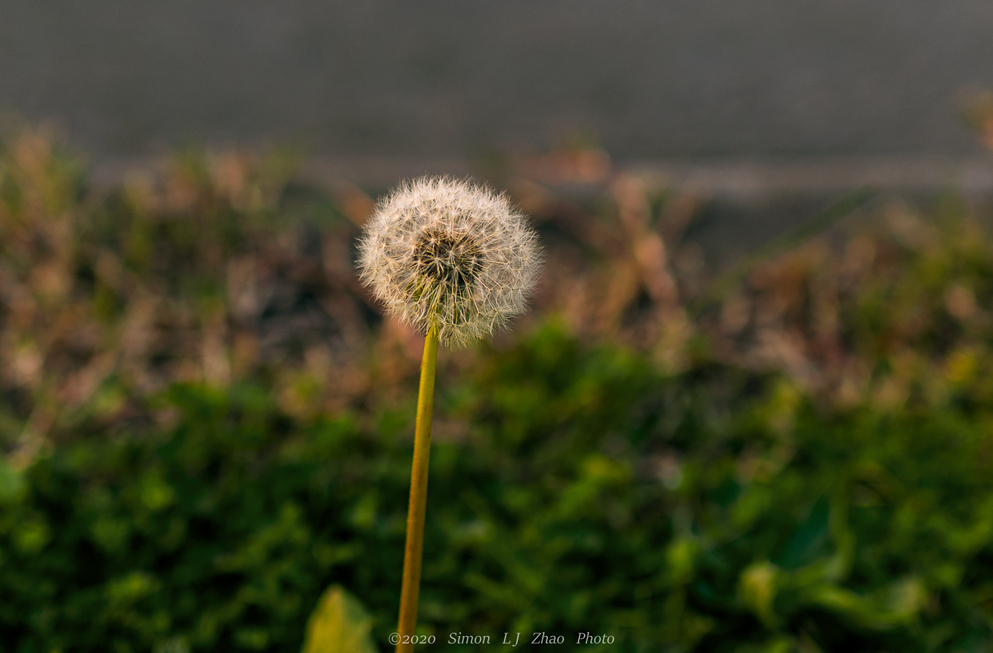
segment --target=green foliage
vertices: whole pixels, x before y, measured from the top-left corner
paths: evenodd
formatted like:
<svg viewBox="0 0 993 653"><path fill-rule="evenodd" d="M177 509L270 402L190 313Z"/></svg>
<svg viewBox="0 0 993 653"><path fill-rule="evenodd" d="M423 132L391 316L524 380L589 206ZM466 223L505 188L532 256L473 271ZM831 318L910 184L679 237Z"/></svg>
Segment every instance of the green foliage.
<svg viewBox="0 0 993 653"><path fill-rule="evenodd" d="M617 639L607 650L745 651L750 650L979 650L990 637L993 545L993 484L989 482L992 441L984 424L958 410L884 416L867 409L824 415L787 382L709 365L667 378L630 350L582 345L552 322L505 351L485 351L475 371L462 380L440 379L438 412L456 422L434 441L426 534L420 629L443 640L452 632L489 634L498 642L504 632L609 633ZM95 430L20 473L0 468L0 637L9 651L300 650L309 616L330 584L345 586L370 610L373 640L384 651L396 618L404 536L411 425L363 413L301 421L284 415L265 388L241 386L226 392L178 384L157 401L173 422L106 439Z"/></svg>
<svg viewBox="0 0 993 653"><path fill-rule="evenodd" d="M371 619L359 602L340 586L332 586L324 594L308 623L307 634L302 653L374 653L375 649L370 637Z"/></svg>
<svg viewBox="0 0 993 653"><path fill-rule="evenodd" d="M833 249L824 240L749 266L707 298L704 313L688 319L685 288L706 289L690 248L681 251L670 211L619 170L594 216L530 199L549 240L548 288L535 300L536 328L443 361L438 375L419 628L444 643L451 632L501 638L507 633L610 634L609 651L984 651L993 639L993 381L983 373L992 360L993 249L960 202L941 202L926 219L901 204L880 211L885 220ZM24 133L0 150L0 653L291 651L320 646L345 622L385 652L397 619L411 455L417 363L407 334L381 324L354 279L349 247L372 200L353 188L345 211L318 190L288 184L291 159L183 153L158 180L93 195L80 166L41 134ZM680 265L657 267L659 251Z"/></svg>

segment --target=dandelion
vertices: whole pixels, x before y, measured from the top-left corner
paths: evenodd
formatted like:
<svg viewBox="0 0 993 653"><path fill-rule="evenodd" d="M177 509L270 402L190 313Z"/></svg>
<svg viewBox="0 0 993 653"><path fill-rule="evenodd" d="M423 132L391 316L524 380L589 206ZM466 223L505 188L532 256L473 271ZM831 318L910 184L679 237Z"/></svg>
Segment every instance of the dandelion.
<svg viewBox="0 0 993 653"><path fill-rule="evenodd" d="M536 280L540 257L536 236L519 213L512 208L506 198L482 187L445 178L423 178L406 184L384 200L370 218L360 245L359 265L361 277L390 314L426 333L436 328L441 343L459 348L488 335L524 309L525 301Z"/></svg>
<svg viewBox="0 0 993 653"><path fill-rule="evenodd" d="M420 330L426 337L421 369L397 644L397 652L413 650L420 579L436 361L439 341L458 348L492 333L522 311L535 282L541 259L536 235L502 195L468 182L442 178L423 178L405 184L381 202L369 220L359 246L359 266L361 278L392 315Z"/></svg>

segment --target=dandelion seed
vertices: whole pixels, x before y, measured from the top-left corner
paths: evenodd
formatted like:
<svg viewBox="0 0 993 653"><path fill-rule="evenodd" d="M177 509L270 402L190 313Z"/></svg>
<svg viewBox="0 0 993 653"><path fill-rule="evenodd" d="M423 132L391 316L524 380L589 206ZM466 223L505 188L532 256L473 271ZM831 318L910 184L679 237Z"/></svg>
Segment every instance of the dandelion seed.
<svg viewBox="0 0 993 653"><path fill-rule="evenodd" d="M359 266L361 278L390 313L424 333L436 328L441 343L458 348L489 334L524 310L526 299L533 288L540 265L540 250L535 233L527 226L524 216L514 210L504 196L468 182L436 177L409 181L380 203L370 218L359 246Z"/></svg>

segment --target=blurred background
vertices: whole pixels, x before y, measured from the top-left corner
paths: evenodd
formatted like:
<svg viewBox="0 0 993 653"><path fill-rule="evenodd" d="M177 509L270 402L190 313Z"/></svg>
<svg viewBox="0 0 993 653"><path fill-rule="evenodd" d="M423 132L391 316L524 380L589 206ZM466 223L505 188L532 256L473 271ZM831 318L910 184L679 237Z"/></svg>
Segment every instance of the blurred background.
<svg viewBox="0 0 993 653"><path fill-rule="evenodd" d="M960 118L962 94L990 87L993 53L987 39L993 20L987 4L978 0L826 3L764 0L746 6L726 0L655 2L483 2L428 1L414 6L386 0L352 3L295 0L275 6L262 2L182 2L159 5L107 0L86 4L7 1L0 26L2 105L32 120L56 119L82 149L99 158L158 154L191 141L215 146L296 143L314 155L336 158L368 157L465 160L496 149L541 150L578 134L589 134L617 159L739 159L841 157L970 157L982 153Z"/></svg>
<svg viewBox="0 0 993 653"><path fill-rule="evenodd" d="M139 169L148 169L177 148L193 145L214 149L291 148L304 158L307 178L329 188L343 179L379 191L401 178L427 173L480 174L518 158L576 146L599 149L623 166L711 199L730 199L735 207L717 203L697 228L708 250L724 261L751 250L823 205L835 193L865 185L911 192L954 189L974 197L993 192L988 156L973 127L989 101L993 52L986 39L993 17L983 1L837 2L829 4L766 0L745 7L727 0L696 2L465 3L434 1L411 6L395 2L333 3L298 1L280 4L223 2L156 5L126 3L40 5L28 0L9 0L0 23L0 113L58 125L89 163L93 180L110 184Z"/></svg>
<svg viewBox="0 0 993 653"><path fill-rule="evenodd" d="M354 244L379 195L406 177L424 174L472 175L509 194L539 231L548 260L529 312L496 338L463 351L441 351L419 628L443 642L453 632L502 638L502 633L609 634L602 651L987 651L993 638L993 383L993 252L988 232L993 214L993 8L977 0L886 2L428 2L50 3L4 0L0 22L0 652L386 651L397 612L421 336L388 319L354 276Z"/></svg>

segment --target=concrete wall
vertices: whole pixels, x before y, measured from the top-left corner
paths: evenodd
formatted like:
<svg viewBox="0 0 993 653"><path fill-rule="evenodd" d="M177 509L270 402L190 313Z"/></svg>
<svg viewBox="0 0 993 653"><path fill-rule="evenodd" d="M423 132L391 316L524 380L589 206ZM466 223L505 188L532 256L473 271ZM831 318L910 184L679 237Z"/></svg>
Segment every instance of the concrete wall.
<svg viewBox="0 0 993 653"><path fill-rule="evenodd" d="M862 156L973 156L982 150L959 117L958 102L970 88L993 88L993 4L985 0L416 0L361 0L169 0L163 3L128 0L1 0L0 5L0 109L33 120L56 119L77 145L100 156L129 156L152 153L189 141L247 145L289 141L323 156L463 157L488 148L544 148L556 139L584 132L594 134L615 157L644 159L791 158Z"/></svg>

